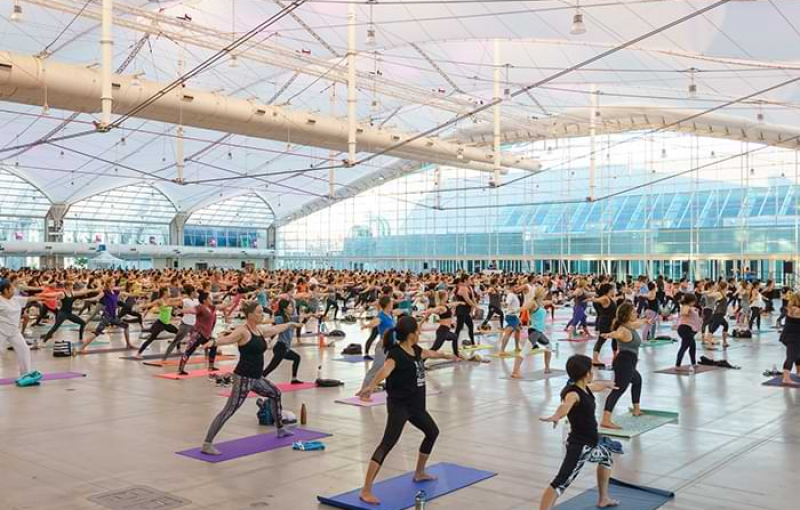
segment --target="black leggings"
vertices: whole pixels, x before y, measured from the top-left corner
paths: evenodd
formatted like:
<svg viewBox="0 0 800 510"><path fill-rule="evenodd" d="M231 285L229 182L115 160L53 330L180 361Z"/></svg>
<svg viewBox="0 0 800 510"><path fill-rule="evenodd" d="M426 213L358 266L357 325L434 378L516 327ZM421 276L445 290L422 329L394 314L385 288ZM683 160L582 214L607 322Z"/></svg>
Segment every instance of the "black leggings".
<svg viewBox="0 0 800 510"><path fill-rule="evenodd" d="M128 316L134 317L135 321L143 328L143 316L141 313L137 312L130 308L122 307L118 314L119 319L124 319Z"/></svg>
<svg viewBox="0 0 800 510"><path fill-rule="evenodd" d="M400 438L406 422L410 422L415 427L424 433L424 438L418 451L422 454L427 455L431 453L436 440L439 434L439 429L431 416L425 409L424 404L415 408L409 405L393 403L391 397L387 402L388 415L383 439L376 449L371 460L382 466L386 457Z"/></svg>
<svg viewBox="0 0 800 510"><path fill-rule="evenodd" d="M725 314L716 314L712 314L708 330L712 335L715 334L716 330L721 326L724 333L728 333L729 325L725 317Z"/></svg>
<svg viewBox="0 0 800 510"><path fill-rule="evenodd" d="M365 355L369 355L372 344L377 338L378 336L378 327L373 327L370 334L365 347Z"/></svg>
<svg viewBox="0 0 800 510"><path fill-rule="evenodd" d="M474 324L471 315L467 314L460 314L456 316L457 320L455 334L458 339L458 337L465 324L468 329L468 333L470 341L474 344Z"/></svg>
<svg viewBox="0 0 800 510"><path fill-rule="evenodd" d="M749 320L749 329L752 330L755 323L759 331L761 328L761 313L762 309L759 307L751 307L751 316Z"/></svg>
<svg viewBox="0 0 800 510"><path fill-rule="evenodd" d="M785 342L786 352L786 357L783 366L783 370L791 370L793 365L800 367L800 341L793 341Z"/></svg>
<svg viewBox="0 0 800 510"><path fill-rule="evenodd" d="M211 340L205 337L196 330L191 333L189 342L181 358L179 366L179 372L183 372L186 364L199 346L205 344ZM214 366L217 353L217 346L213 345L209 350L208 355L208 363L210 367Z"/></svg>
<svg viewBox="0 0 800 510"><path fill-rule="evenodd" d="M458 337L451 331L449 326L445 325L440 325L436 332L436 338L431 350L434 351L438 351L446 341L451 341L454 355L458 356Z"/></svg>
<svg viewBox="0 0 800 510"><path fill-rule="evenodd" d="M502 330L504 327L504 314L500 308L493 305L489 305L488 309L488 313L485 319L482 324L487 325L492 318L496 313L499 317L499 321L500 327Z"/></svg>
<svg viewBox="0 0 800 510"><path fill-rule="evenodd" d="M72 312L63 312L59 311L56 315L56 319L53 326L42 338L42 342L47 342L56 332L65 321L68 321L79 326L79 340L83 341L83 336L86 325L86 322Z"/></svg>
<svg viewBox="0 0 800 510"><path fill-rule="evenodd" d="M593 351L596 353L600 353L604 344L608 340L599 335L610 333L612 330L611 326L612 326L613 319L606 316L601 316L596 321L597 324L598 338L595 343ZM612 338L612 351L617 352L617 341Z"/></svg>
<svg viewBox="0 0 800 510"><path fill-rule="evenodd" d="M150 330L150 334L146 341L139 347L138 352L140 354L145 351L150 344L157 339L158 335L162 332L166 331L173 334L177 335L178 329L174 325L170 324L166 324L160 321L161 320L156 320L152 325Z"/></svg>
<svg viewBox="0 0 800 510"><path fill-rule="evenodd" d="M332 301L328 300L326 304L326 308L323 314L323 317L327 315L330 309L333 308L334 310L334 315L333 317L335 321L337 315L339 311L339 306L337 301Z"/></svg>
<svg viewBox="0 0 800 510"><path fill-rule="evenodd" d="M294 351L288 348L288 347L285 343L278 341L273 349L273 356L269 364L263 372L263 377L268 377L270 373L274 371L280 364L283 359L287 359L292 361L292 378L296 379L299 367L302 358Z"/></svg>
<svg viewBox="0 0 800 510"><path fill-rule="evenodd" d="M642 383L642 377L636 369L638 360L636 355L629 351L623 351L618 354L613 363L613 368L615 372L615 379L616 389L612 390L607 398L604 410L612 413L618 401L631 384L632 404L639 404L641 395Z"/></svg>
<svg viewBox="0 0 800 510"><path fill-rule="evenodd" d="M39 314L33 326L39 326L43 320L47 319L49 313L57 314L57 311L54 309L52 309L43 303L40 303L39 308Z"/></svg>
<svg viewBox="0 0 800 510"><path fill-rule="evenodd" d="M679 336L681 339L681 345L678 352L675 366L680 368L684 355L688 349L691 365L696 365L696 349L695 332L687 323L679 326L677 331Z"/></svg>

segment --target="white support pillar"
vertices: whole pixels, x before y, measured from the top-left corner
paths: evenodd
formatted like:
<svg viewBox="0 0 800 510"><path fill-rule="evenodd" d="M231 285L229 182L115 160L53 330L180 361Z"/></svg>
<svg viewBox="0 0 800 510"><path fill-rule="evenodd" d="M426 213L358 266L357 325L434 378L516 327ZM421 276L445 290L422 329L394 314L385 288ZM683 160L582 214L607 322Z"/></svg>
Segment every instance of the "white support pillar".
<svg viewBox="0 0 800 510"><path fill-rule="evenodd" d="M189 216L183 212L178 212L170 223L169 230L169 245L184 245L184 228Z"/></svg>
<svg viewBox="0 0 800 510"><path fill-rule="evenodd" d="M335 179L334 161L337 153L333 150L329 150L329 160L328 164L330 167L328 173L329 188L328 195L332 200L335 192L334 178ZM333 117L335 117L336 97L336 83L331 83L329 105L329 114Z"/></svg>
<svg viewBox="0 0 800 510"><path fill-rule="evenodd" d="M184 168L185 164L184 155L184 129L182 125L177 126L176 149L176 159L177 177L176 179L177 183L182 184L184 180Z"/></svg>
<svg viewBox="0 0 800 510"><path fill-rule="evenodd" d="M595 183L596 161L596 128L597 118L600 112L598 108L599 104L599 95L594 83L591 87L590 129L590 157L589 180L589 200L592 201L595 199Z"/></svg>
<svg viewBox="0 0 800 510"><path fill-rule="evenodd" d="M441 197L440 193L441 183L441 170L438 165L434 170L434 187L435 191L434 198L434 209L438 210L441 205Z"/></svg>
<svg viewBox="0 0 800 510"><path fill-rule="evenodd" d="M101 63L102 81L101 104L102 109L100 122L98 126L98 130L103 131L107 131L111 122L112 105L113 101L112 92L112 75L113 37L112 33L113 15L113 0L102 0L102 25L101 46L102 58Z"/></svg>
<svg viewBox="0 0 800 510"><path fill-rule="evenodd" d="M493 137L493 176L492 185L496 187L500 185L500 166L501 116L501 90L500 81L501 77L500 60L500 39L494 39L494 100L496 103L493 109L494 116Z"/></svg>
<svg viewBox="0 0 800 510"><path fill-rule="evenodd" d="M356 69L356 8L355 3L348 3L348 49L347 56L348 78L347 103L348 107L348 165L353 165L356 160L357 108Z"/></svg>

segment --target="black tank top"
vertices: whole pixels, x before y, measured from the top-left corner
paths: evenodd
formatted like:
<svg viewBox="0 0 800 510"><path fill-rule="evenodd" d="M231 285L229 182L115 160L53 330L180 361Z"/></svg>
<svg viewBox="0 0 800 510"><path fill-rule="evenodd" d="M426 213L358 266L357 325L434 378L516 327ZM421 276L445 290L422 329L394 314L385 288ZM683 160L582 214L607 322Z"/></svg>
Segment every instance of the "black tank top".
<svg viewBox="0 0 800 510"><path fill-rule="evenodd" d="M446 311L442 312L439 316L440 320L443 319L449 319L453 317L453 315L452 311L450 307L446 307Z"/></svg>
<svg viewBox="0 0 800 510"><path fill-rule="evenodd" d="M567 416L570 424L570 432L568 436L568 443L591 446L596 446L599 440L598 426L595 414L596 405L593 393L589 390L583 390L577 386L571 385L567 390L564 396L574 392L578 394L580 401L573 406Z"/></svg>
<svg viewBox="0 0 800 510"><path fill-rule="evenodd" d="M61 306L60 310L62 313L73 314L73 306L76 298L72 295L68 295L65 293L61 300Z"/></svg>
<svg viewBox="0 0 800 510"><path fill-rule="evenodd" d="M647 301L647 309L656 312L658 312L658 298L650 300L649 298Z"/></svg>
<svg viewBox="0 0 800 510"><path fill-rule="evenodd" d="M264 354L267 348L267 343L262 335L257 335L248 329L251 336L249 341L244 345L239 347L240 359L234 371L234 373L240 376L257 379L262 377L262 373L264 366Z"/></svg>
<svg viewBox="0 0 800 510"><path fill-rule="evenodd" d="M471 311L471 306L467 304L463 304L456 307L456 315L466 316L470 315ZM464 300L464 298L461 294L457 294L456 297L457 300ZM471 289L467 288L467 292L471 299L473 296Z"/></svg>
<svg viewBox="0 0 800 510"><path fill-rule="evenodd" d="M613 321L616 315L617 304L611 299L608 307L603 307L598 302L594 302L594 307L597 314L597 328L600 333L610 333Z"/></svg>

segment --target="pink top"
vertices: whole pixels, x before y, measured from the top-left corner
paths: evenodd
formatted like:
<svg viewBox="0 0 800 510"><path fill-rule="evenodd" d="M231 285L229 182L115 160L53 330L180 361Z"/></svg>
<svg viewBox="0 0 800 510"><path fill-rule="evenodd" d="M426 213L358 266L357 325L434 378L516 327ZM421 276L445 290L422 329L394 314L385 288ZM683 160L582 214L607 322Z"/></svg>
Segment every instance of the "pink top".
<svg viewBox="0 0 800 510"><path fill-rule="evenodd" d="M680 314L678 326L683 325L689 325L694 332L699 332L702 327L702 320L695 307L691 307L688 315Z"/></svg>

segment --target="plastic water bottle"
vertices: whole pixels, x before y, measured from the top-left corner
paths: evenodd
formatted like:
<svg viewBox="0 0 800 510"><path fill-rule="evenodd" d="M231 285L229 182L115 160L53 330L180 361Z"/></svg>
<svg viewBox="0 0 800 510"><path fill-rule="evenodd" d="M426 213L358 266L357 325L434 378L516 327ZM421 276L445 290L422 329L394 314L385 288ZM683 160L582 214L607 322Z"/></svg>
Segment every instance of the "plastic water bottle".
<svg viewBox="0 0 800 510"><path fill-rule="evenodd" d="M417 493L415 497L415 510L424 510L425 506L426 498L426 491L422 490L418 492Z"/></svg>

